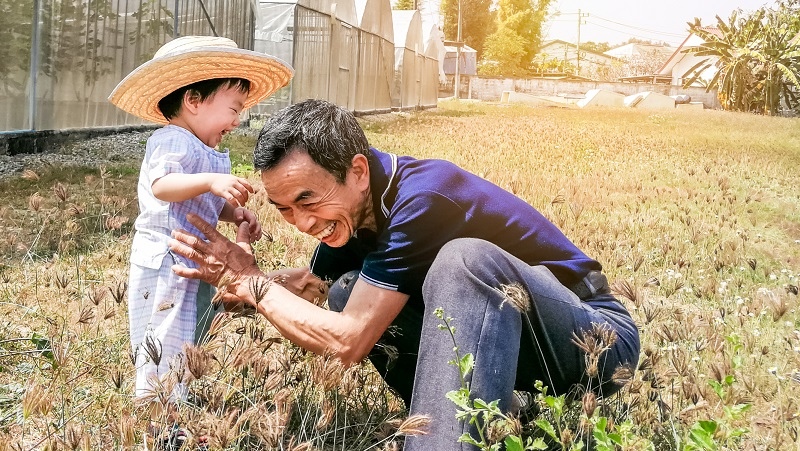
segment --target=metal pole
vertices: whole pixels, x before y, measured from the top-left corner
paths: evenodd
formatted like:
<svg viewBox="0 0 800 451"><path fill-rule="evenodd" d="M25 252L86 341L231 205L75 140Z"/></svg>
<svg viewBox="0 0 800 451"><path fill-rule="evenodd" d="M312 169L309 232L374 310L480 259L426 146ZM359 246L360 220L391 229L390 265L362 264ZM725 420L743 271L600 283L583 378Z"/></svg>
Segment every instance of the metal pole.
<svg viewBox="0 0 800 451"><path fill-rule="evenodd" d="M457 100L459 98L460 82L460 70L461 40L462 27L461 4L461 0L459 0L458 5L458 12L457 35L456 43L457 47L457 54L455 74L454 96Z"/></svg>
<svg viewBox="0 0 800 451"><path fill-rule="evenodd" d="M576 75L580 75L580 35L581 23L582 17L580 8L578 10L578 27L577 34L576 53L577 67L576 71Z"/></svg>
<svg viewBox="0 0 800 451"><path fill-rule="evenodd" d="M31 52L29 79L30 86L29 95L28 123L30 130L36 130L37 88L37 83L40 43L40 0L34 0L33 3Z"/></svg>
<svg viewBox="0 0 800 451"><path fill-rule="evenodd" d="M576 71L576 75L580 75L580 45L581 27L582 21L584 17L588 17L590 15L587 13L585 14L581 13L581 9L578 9L577 16L578 14L578 28L577 33L576 56L577 66Z"/></svg>
<svg viewBox="0 0 800 451"><path fill-rule="evenodd" d="M180 37L179 26L179 0L175 0L174 13L174 24L173 37L176 38Z"/></svg>

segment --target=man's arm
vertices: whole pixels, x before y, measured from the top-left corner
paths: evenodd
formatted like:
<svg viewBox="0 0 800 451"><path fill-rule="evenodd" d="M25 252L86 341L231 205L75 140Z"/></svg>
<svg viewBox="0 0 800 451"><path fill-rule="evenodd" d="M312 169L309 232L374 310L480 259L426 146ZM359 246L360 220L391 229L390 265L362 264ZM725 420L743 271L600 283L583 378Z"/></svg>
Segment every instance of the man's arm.
<svg viewBox="0 0 800 451"><path fill-rule="evenodd" d="M295 295L309 302L319 305L327 298L329 286L326 282L311 273L310 268L307 267L303 268L287 268L269 272L266 275Z"/></svg>
<svg viewBox="0 0 800 451"><path fill-rule="evenodd" d="M359 279L355 285L345 308L341 313L323 309L296 296L281 286L273 284L257 306L257 311L268 319L284 337L303 348L321 355L328 353L337 357L345 364L357 363L366 357L403 307L408 299L408 295L372 286ZM242 284L235 294L240 297L253 297L248 288L241 292Z"/></svg>
<svg viewBox="0 0 800 451"><path fill-rule="evenodd" d="M209 241L204 241L184 231L174 231L170 249L198 263L199 267L195 269L178 266L173 267L173 271L180 276L201 279L226 291L225 299L232 302L243 301L254 306L289 340L306 349L319 354L331 353L347 364L359 362L366 356L406 303L408 295L375 287L360 280L356 282L344 312L335 312L323 309L305 300L320 290L321 281L306 269L284 270L284 274L288 274L287 287L280 285L258 269L249 244L249 230L246 222L240 225L237 236L237 243L233 243L195 215L188 215L189 222L196 226Z"/></svg>

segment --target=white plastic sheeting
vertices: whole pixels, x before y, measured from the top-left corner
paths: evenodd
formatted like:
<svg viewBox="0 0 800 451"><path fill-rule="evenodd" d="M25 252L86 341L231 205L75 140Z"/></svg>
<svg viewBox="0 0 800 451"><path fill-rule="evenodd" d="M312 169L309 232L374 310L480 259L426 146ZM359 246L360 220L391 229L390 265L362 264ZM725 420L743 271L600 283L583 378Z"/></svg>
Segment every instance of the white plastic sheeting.
<svg viewBox="0 0 800 451"><path fill-rule="evenodd" d="M443 33L436 24L423 25L423 39L425 46L424 62L422 82L422 97L421 101L423 107L429 107L436 106L438 101L438 89L439 83L445 79L443 64L444 56L446 52L443 40Z"/></svg>
<svg viewBox="0 0 800 451"><path fill-rule="evenodd" d="M185 0L154 1L150 0L127 0L123 2L57 0L39 1L0 0L0 10L8 22L0 28L0 40L7 49L0 66L0 133L144 125L150 123L124 112L108 102L107 97L120 80L136 67L152 58L157 49L177 35L219 35L232 39L242 48L252 49L254 9L251 0L206 0L202 3Z"/></svg>
<svg viewBox="0 0 800 451"><path fill-rule="evenodd" d="M425 48L423 40L421 17L418 10L392 10L394 29L395 61L395 80L392 98L392 107L403 110L423 107L422 97L423 89L423 77L425 70Z"/></svg>
<svg viewBox="0 0 800 451"><path fill-rule="evenodd" d="M363 113L374 112L385 112L391 110L392 104L391 96L394 77L394 36L390 0L356 0L355 3L359 26L359 53L357 75L355 111Z"/></svg>
<svg viewBox="0 0 800 451"><path fill-rule="evenodd" d="M295 103L309 98L324 99L351 110L355 107L356 70L358 59L358 23L353 0L339 0L335 3L324 0L260 0L257 13L255 35L255 49L285 60L293 66L295 74L290 86L259 105L252 110L256 113L266 113L274 111L290 103Z"/></svg>

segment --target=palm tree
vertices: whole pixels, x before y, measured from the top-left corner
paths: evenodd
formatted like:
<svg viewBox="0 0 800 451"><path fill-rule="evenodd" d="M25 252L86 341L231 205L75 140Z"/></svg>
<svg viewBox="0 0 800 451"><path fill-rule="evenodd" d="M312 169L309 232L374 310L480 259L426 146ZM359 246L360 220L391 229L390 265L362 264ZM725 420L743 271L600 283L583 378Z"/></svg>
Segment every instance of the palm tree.
<svg viewBox="0 0 800 451"><path fill-rule="evenodd" d="M800 106L797 91L800 87L797 74L800 68L800 39L794 39L800 29L800 20L797 7L779 3L776 9L762 8L749 15L743 15L741 10L733 11L727 22L717 16L718 34L702 26L699 19L689 23L690 32L701 38L703 42L696 46L688 48L684 51L705 58L687 71L685 87L697 81L704 71L713 67L717 69L707 86L708 90L716 87L721 104L725 110L754 112L772 115L779 114L783 108L796 112Z"/></svg>

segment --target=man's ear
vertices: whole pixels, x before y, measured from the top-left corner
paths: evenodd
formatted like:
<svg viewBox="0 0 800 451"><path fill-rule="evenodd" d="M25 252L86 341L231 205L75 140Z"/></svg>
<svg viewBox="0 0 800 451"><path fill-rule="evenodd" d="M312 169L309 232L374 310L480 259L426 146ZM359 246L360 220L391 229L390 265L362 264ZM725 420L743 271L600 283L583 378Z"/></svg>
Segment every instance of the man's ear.
<svg viewBox="0 0 800 451"><path fill-rule="evenodd" d="M358 187L363 190L369 187L370 178L369 163L367 157L362 154L356 154L352 159L350 171L355 178Z"/></svg>

